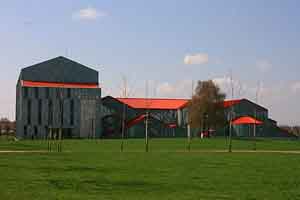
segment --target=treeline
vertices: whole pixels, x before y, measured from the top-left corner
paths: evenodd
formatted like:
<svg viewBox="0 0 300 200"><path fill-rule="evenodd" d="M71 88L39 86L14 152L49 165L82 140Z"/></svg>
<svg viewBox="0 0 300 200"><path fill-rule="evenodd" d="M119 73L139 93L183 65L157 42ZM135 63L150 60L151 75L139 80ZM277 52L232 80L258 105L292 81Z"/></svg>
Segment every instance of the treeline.
<svg viewBox="0 0 300 200"><path fill-rule="evenodd" d="M296 135L294 136L300 137L300 126L294 126L283 125L279 126L280 128L286 131L291 134Z"/></svg>
<svg viewBox="0 0 300 200"><path fill-rule="evenodd" d="M14 135L16 131L16 125L15 121L11 121L7 118L1 118L0 121L0 135Z"/></svg>

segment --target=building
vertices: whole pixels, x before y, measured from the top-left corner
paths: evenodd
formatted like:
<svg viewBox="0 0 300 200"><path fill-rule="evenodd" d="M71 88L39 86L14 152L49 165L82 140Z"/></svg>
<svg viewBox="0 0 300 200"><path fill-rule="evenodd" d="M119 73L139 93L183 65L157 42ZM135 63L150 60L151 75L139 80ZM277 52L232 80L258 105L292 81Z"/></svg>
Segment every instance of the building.
<svg viewBox="0 0 300 200"><path fill-rule="evenodd" d="M224 101L223 105L225 109L225 114L228 122L232 119L232 132L233 136L242 137L252 137L255 133L255 136L260 137L293 137L293 135L289 134L285 131L281 129L277 126L277 122L269 117L269 113L268 109L251 101L247 99L236 99L234 100L230 100ZM221 136L225 136L229 134L229 125L220 130L217 130L216 134Z"/></svg>
<svg viewBox="0 0 300 200"><path fill-rule="evenodd" d="M101 132L101 91L98 80L98 72L81 64L63 57L59 57L22 69L17 82L16 91L16 136L19 138L44 138L48 136L50 132L56 135L61 128L64 138L76 138L99 137Z"/></svg>
<svg viewBox="0 0 300 200"><path fill-rule="evenodd" d="M109 96L103 98L102 103L103 103L102 110L103 117L102 121L103 127L103 131L102 136L110 138L119 137L122 131L122 125L123 118L125 125L125 136L133 138L136 137L145 137L145 122L146 114L149 113L149 133L150 137L187 137L188 111L187 107L189 100L187 99L155 99L151 98L147 99L143 98L116 98ZM225 110L225 116L228 123L224 128L217 130L209 130L213 135L222 136L229 136L229 123L232 119L232 135L235 137L252 137L254 133L258 137L288 137L292 136L278 127L277 122L269 118L268 110L262 106L245 99L238 99L234 100L227 100L222 103ZM200 136L200 133L207 130L197 129L191 129L192 136Z"/></svg>
<svg viewBox="0 0 300 200"><path fill-rule="evenodd" d="M120 137L122 130L123 120L126 132L124 136L133 138L138 137L145 137L145 120L148 113L149 128L148 132L150 137L185 137L186 133L187 117L187 104L189 100L185 99L155 99L151 98L147 99L143 98L116 98L109 96L102 98L103 107L102 108L103 117L102 121L103 127L103 137L113 138L114 137Z"/></svg>
<svg viewBox="0 0 300 200"><path fill-rule="evenodd" d="M149 127L148 132L150 137L186 137L188 126L188 111L187 107L189 99L134 98L116 98L109 96L101 98L101 88L99 87L98 72L81 64L63 57L58 57L53 59L22 69L17 82L16 91L16 136L19 138L45 138L52 133L55 135L62 132L63 138L117 138L121 137L123 129L126 137L136 138L137 137L145 137L145 123L147 118ZM228 136L230 128L229 123L232 120L232 132L233 136L242 137L250 137L255 134L258 137L286 137L291 136L277 126L277 122L269 118L269 114L267 109L246 99L237 99L222 102L226 112L224 113L228 123L225 127L219 130L211 130L191 129L191 133L195 136L204 131L214 132L214 135L224 136Z"/></svg>

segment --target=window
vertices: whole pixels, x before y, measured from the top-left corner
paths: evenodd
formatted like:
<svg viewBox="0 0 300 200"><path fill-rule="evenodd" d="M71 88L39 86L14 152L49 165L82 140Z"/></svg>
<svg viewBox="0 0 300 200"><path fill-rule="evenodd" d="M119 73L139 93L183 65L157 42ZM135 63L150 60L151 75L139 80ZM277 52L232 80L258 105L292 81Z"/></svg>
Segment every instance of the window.
<svg viewBox="0 0 300 200"><path fill-rule="evenodd" d="M73 125L74 125L74 100L71 100L70 105L70 124Z"/></svg>
<svg viewBox="0 0 300 200"><path fill-rule="evenodd" d="M31 124L31 100L28 100L27 105L27 120L28 124Z"/></svg>
<svg viewBox="0 0 300 200"><path fill-rule="evenodd" d="M28 97L28 89L29 88L25 87L23 89L23 97L26 98Z"/></svg>
<svg viewBox="0 0 300 200"><path fill-rule="evenodd" d="M64 102L62 99L59 101L60 105L60 110L61 124L62 126L64 123L64 104L63 106Z"/></svg>
<svg viewBox="0 0 300 200"><path fill-rule="evenodd" d="M24 128L23 133L26 138L27 135L27 126L24 126Z"/></svg>
<svg viewBox="0 0 300 200"><path fill-rule="evenodd" d="M56 98L60 98L60 89L58 88L56 88Z"/></svg>
<svg viewBox="0 0 300 200"><path fill-rule="evenodd" d="M52 100L49 100L48 105L48 124L51 125L53 121L53 107Z"/></svg>
<svg viewBox="0 0 300 200"><path fill-rule="evenodd" d="M40 88L36 87L34 89L34 94L36 99L40 98L39 97L39 89Z"/></svg>
<svg viewBox="0 0 300 200"><path fill-rule="evenodd" d="M36 138L38 135L38 127L36 125L34 128L34 137Z"/></svg>
<svg viewBox="0 0 300 200"><path fill-rule="evenodd" d="M46 89L45 94L46 92L46 98L49 98L50 94L49 96L50 91L49 90L51 89L47 88Z"/></svg>
<svg viewBox="0 0 300 200"><path fill-rule="evenodd" d="M42 123L42 102L41 98L38 102L38 124L41 125Z"/></svg>
<svg viewBox="0 0 300 200"><path fill-rule="evenodd" d="M67 98L71 98L71 88L68 88L67 91Z"/></svg>

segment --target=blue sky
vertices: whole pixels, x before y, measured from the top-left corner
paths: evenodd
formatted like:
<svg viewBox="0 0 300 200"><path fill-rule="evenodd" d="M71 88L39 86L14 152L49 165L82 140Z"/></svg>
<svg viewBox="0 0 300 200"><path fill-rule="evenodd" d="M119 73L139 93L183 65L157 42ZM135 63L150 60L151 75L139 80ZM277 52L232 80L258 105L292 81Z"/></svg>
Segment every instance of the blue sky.
<svg viewBox="0 0 300 200"><path fill-rule="evenodd" d="M227 93L229 71L231 70L237 87L235 97L246 97L254 100L258 82L260 82L259 102L269 108L271 116L281 123L300 124L298 102L300 95L299 59L300 51L300 14L297 10L300 6L300 1L294 0L253 0L249 1L225 0L191 0L173 1L169 0L159 1L134 0L118 1L114 0L88 1L79 0L75 1L67 0L37 1L5 0L1 2L0 15L0 65L3 71L0 75L1 87L0 111L0 117L8 116L14 118L15 86L18 75L21 68L61 55L66 56L100 71L100 80L104 94L120 95L120 89L122 85L122 76L127 78L131 96L145 96L145 80L149 80L150 95L157 97L179 97L186 98L191 94L191 80L214 79ZM184 60L188 60L190 64L185 64Z"/></svg>

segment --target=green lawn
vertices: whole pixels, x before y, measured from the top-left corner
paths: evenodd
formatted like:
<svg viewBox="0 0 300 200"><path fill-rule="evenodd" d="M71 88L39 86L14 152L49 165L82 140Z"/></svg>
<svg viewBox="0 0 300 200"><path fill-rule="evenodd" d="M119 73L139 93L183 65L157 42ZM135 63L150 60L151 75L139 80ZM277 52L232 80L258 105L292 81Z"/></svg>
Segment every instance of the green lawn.
<svg viewBox="0 0 300 200"><path fill-rule="evenodd" d="M120 146L120 140L69 140L63 142L63 153L0 153L0 199L103 199L220 199L300 199L300 154L272 153L223 153L203 152L207 150L225 150L227 146L225 139L212 139L200 140L196 139L192 141L192 152L185 152L186 141L182 139L150 139L150 152L145 153L143 140L133 139L125 141L125 152L119 152ZM262 150L300 150L300 141L262 139L257 142L257 149ZM46 141L0 141L0 150L45 150L47 146ZM254 142L246 140L233 140L233 150L251 150Z"/></svg>

